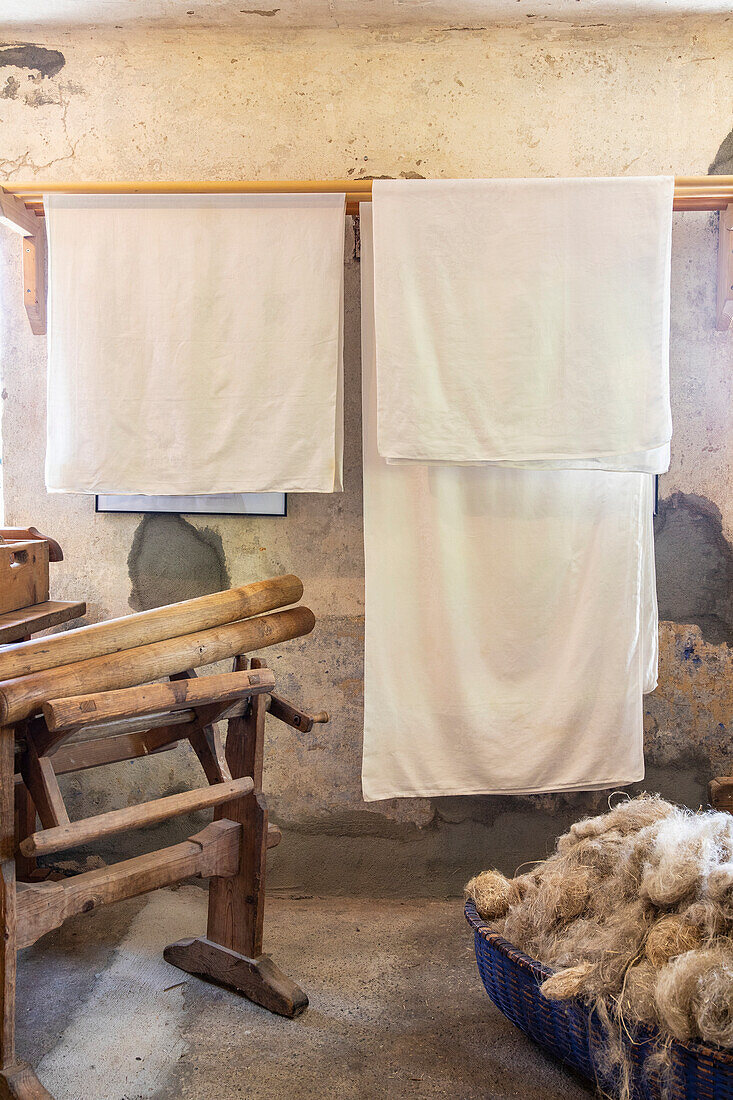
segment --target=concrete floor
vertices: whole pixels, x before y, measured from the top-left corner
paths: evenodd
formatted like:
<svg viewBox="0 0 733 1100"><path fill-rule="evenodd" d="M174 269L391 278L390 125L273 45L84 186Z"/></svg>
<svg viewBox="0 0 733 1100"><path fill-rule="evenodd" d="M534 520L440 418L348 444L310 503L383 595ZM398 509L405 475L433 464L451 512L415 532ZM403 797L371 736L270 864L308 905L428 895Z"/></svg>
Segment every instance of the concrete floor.
<svg viewBox="0 0 733 1100"><path fill-rule="evenodd" d="M271 899L266 918L266 946L286 972L308 991L311 1004L296 1022L278 1018L230 993L181 973L161 960L165 944L205 929L206 892L189 885L159 892L72 921L22 954L19 967L18 1054L32 1063L56 1100L204 1100L332 1098L502 1098L586 1100L591 1093L566 1071L540 1053L491 1006L481 986L459 900Z"/></svg>

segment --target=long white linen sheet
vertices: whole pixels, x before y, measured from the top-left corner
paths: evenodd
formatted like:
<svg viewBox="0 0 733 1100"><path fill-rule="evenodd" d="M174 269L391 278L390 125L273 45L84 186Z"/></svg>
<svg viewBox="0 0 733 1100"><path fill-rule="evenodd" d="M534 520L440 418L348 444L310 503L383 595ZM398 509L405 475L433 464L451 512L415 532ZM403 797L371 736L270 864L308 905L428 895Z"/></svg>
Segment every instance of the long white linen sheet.
<svg viewBox="0 0 733 1100"><path fill-rule="evenodd" d="M342 487L342 354L344 195L45 195L49 244L49 338L46 485L55 492L191 495L250 492L334 492Z"/></svg>
<svg viewBox="0 0 733 1100"><path fill-rule="evenodd" d="M645 474L429 465L389 465L377 450L377 391L374 338L371 209L361 204L362 343L364 434L364 523L366 570L366 640L363 787L365 799L479 793L513 793L602 788L643 779L642 691L653 689L656 677L656 623L651 534L653 479Z"/></svg>
<svg viewBox="0 0 733 1100"><path fill-rule="evenodd" d="M672 429L669 396L669 305L673 177L633 177L584 179L373 181L378 434L379 453L388 460L455 462L526 462L563 467L662 472L668 465Z"/></svg>

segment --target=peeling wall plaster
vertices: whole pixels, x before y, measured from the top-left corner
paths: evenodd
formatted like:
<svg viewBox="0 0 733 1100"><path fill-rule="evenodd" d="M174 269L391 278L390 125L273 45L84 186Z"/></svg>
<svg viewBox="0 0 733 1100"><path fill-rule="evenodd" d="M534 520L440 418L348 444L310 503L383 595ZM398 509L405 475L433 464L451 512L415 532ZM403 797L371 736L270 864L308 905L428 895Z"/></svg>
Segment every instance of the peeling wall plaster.
<svg viewBox="0 0 733 1100"><path fill-rule="evenodd" d="M251 18L267 32L62 32L32 48L61 53L66 63L54 73L9 64L0 77L0 176L62 179L551 175L731 171L729 88L733 81L733 43L725 43L717 21L637 27L556 27L460 31L426 28L341 32L286 32L269 18ZM14 236L0 236L0 350L3 392L4 480L8 523L34 523L61 540L67 559L51 569L54 596L87 598L90 621L286 571L298 572L319 622L313 635L269 652L283 694L334 717L305 736L268 720L266 782L273 818L283 827L284 841L272 855L272 886L301 892L458 893L469 874L493 862L510 872L526 860L542 858L572 818L604 807L608 793L492 798L415 799L365 805L360 798L363 644L363 558L361 530L358 241L347 218L345 285L346 492L333 496L290 496L288 518L96 515L91 498L44 493L43 464L45 342L29 334L20 296L20 253ZM729 772L733 709L730 578L733 528L733 336L714 331L717 215L687 214L675 216L672 309L672 390L675 431L671 471L662 478L657 540L661 629L660 685L645 701L647 787L697 806L712 775ZM63 778L71 818L174 791L200 780L197 765L183 747L150 759ZM113 859L191 834L198 822L185 820L111 841L93 852Z"/></svg>
<svg viewBox="0 0 733 1100"><path fill-rule="evenodd" d="M221 536L211 529L199 530L181 516L149 514L143 517L136 529L128 559L128 566L131 584L130 607L136 611L146 610L184 599L190 599L228 588L230 581Z"/></svg>

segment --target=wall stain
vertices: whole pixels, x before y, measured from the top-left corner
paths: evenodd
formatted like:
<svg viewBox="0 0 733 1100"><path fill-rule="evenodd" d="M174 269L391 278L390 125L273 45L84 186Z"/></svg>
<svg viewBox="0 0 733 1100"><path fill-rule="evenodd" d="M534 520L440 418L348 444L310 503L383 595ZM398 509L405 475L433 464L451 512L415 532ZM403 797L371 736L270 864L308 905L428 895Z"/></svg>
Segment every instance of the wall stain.
<svg viewBox="0 0 733 1100"><path fill-rule="evenodd" d="M241 9L239 13L246 14L251 14L266 17L272 17L279 13L280 8L266 10L262 9Z"/></svg>
<svg viewBox="0 0 733 1100"><path fill-rule="evenodd" d="M723 534L721 511L705 497L677 492L660 502L658 515L655 519L655 538L658 600L660 620L694 624L700 628L704 640L710 643L733 645L733 549Z"/></svg>
<svg viewBox="0 0 733 1100"><path fill-rule="evenodd" d="M39 88L35 88L31 93L25 96L25 104L32 107L38 107L50 104L59 105L61 101L52 95L49 95Z"/></svg>
<svg viewBox="0 0 733 1100"><path fill-rule="evenodd" d="M41 77L53 77L65 66L65 56L59 51L31 44L0 48L0 66L10 66L38 71Z"/></svg>
<svg viewBox="0 0 733 1100"><path fill-rule="evenodd" d="M733 174L733 130L731 130L720 146L713 161L709 167L708 174L715 175L722 175Z"/></svg>
<svg viewBox="0 0 733 1100"><path fill-rule="evenodd" d="M8 76L4 85L0 93L0 98L7 99L14 99L17 97L20 87L20 83L13 75Z"/></svg>
<svg viewBox="0 0 733 1100"><path fill-rule="evenodd" d="M128 559L128 569L132 587L129 603L134 610L140 611L222 590L231 586L221 537L209 527L201 531L178 515L145 515L136 529Z"/></svg>

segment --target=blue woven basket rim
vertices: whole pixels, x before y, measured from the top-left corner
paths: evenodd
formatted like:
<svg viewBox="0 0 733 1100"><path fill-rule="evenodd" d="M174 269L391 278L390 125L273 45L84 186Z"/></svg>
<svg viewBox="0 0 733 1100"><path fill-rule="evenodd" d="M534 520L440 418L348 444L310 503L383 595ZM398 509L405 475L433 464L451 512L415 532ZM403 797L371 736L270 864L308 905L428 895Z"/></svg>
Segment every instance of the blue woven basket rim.
<svg viewBox="0 0 733 1100"><path fill-rule="evenodd" d="M479 915L474 902L470 899L466 901L464 912L467 922L475 931L519 968L529 973L540 983L555 972L553 969L526 955L486 924ZM688 1041L673 1040L672 1045L692 1057L710 1059L719 1064L725 1064L733 1067L733 1052L692 1040ZM570 1002L581 1009L585 1007L580 999L575 999ZM650 1035L658 1034L655 1029L647 1029Z"/></svg>

